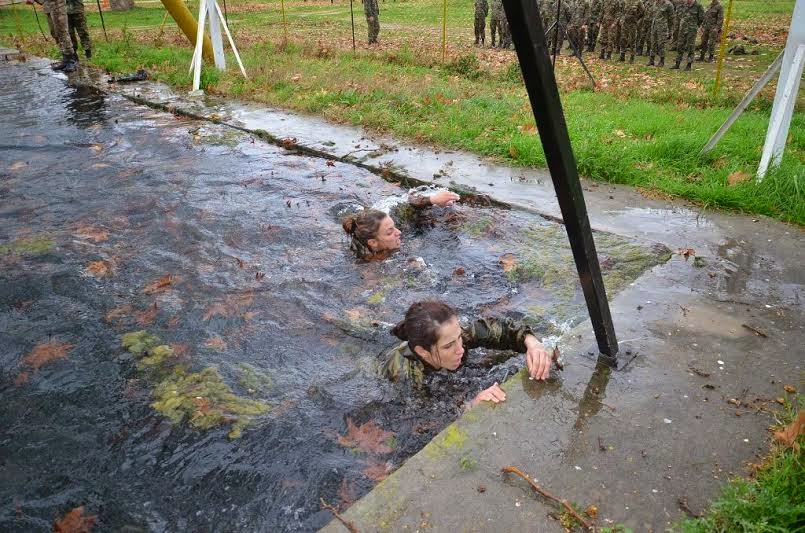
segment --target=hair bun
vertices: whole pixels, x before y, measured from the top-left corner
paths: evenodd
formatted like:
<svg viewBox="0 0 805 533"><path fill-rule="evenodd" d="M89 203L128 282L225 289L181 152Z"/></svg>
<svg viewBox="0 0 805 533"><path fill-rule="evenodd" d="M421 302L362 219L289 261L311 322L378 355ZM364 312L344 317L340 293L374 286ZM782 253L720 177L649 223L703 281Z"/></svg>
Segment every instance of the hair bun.
<svg viewBox="0 0 805 533"><path fill-rule="evenodd" d="M406 341L408 340L408 335L406 329L406 321L402 320L393 327L391 331L393 335L401 340Z"/></svg>
<svg viewBox="0 0 805 533"><path fill-rule="evenodd" d="M352 235L355 233L357 221L355 215L350 215L343 219L342 226L344 230L347 234Z"/></svg>

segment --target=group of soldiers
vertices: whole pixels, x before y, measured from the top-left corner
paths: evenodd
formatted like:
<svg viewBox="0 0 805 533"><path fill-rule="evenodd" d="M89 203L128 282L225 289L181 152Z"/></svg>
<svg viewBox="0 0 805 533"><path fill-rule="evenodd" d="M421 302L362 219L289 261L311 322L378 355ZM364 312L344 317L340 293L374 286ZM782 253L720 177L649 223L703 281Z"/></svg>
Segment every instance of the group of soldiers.
<svg viewBox="0 0 805 533"><path fill-rule="evenodd" d="M76 70L78 65L78 57L77 53L79 40L87 59L92 57L92 44L87 25L83 0L27 0L27 3L36 3L42 5L46 16L50 33L60 49L62 56L62 60L51 64L52 69L67 72L72 72Z"/></svg>
<svg viewBox="0 0 805 533"><path fill-rule="evenodd" d="M573 55L581 55L584 49L593 53L600 46L599 59L610 60L614 52L622 63L629 55L629 62L633 63L636 56L649 56L648 66L665 66L666 48L671 43L669 50L677 53L674 69L679 69L686 58L685 70L691 70L694 59L697 33L702 27L700 61L712 61L723 23L724 10L719 0L712 0L706 11L697 0L537 0L549 49L561 48L566 36ZM499 36L497 47L509 48L511 41L501 0L492 0L490 23L491 45L496 47L495 34ZM475 0L475 45L485 45L485 24L489 9L488 0Z"/></svg>

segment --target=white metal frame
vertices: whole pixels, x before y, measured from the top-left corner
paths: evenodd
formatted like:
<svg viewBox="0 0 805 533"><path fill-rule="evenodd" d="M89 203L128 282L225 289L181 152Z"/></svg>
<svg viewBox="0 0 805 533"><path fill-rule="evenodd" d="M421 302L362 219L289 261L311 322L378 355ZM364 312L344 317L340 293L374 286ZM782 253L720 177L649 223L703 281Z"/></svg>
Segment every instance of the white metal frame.
<svg viewBox="0 0 805 533"><path fill-rule="evenodd" d="M194 53L190 68L193 73L193 86L190 94L194 96L204 94L200 87L200 77L202 62L202 53L205 28L205 20L209 22L210 37L212 42L215 67L222 71L226 69L221 30L223 28L243 76L248 79L247 75L235 44L220 8L215 0L200 0L198 23L198 28Z"/></svg>

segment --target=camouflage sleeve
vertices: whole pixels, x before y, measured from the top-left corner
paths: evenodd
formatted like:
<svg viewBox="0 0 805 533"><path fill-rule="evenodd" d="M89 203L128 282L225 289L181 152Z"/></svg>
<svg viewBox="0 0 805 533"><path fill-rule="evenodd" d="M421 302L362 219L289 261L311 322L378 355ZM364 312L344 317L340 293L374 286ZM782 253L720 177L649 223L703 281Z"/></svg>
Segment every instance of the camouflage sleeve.
<svg viewBox="0 0 805 533"><path fill-rule="evenodd" d="M422 194L416 193L409 195L408 204L415 208L420 209L432 206L429 196Z"/></svg>
<svg viewBox="0 0 805 533"><path fill-rule="evenodd" d="M471 349L477 347L482 347L501 350L512 350L522 353L526 352L525 340L526 336L533 333L529 327L516 325L509 319L481 318L464 329L462 337L466 349Z"/></svg>
<svg viewBox="0 0 805 533"><path fill-rule="evenodd" d="M415 386L420 386L424 378L424 370L422 364L405 356L408 346L408 342L403 342L391 348L390 348L380 356L378 367L378 373L383 377L393 382L409 382Z"/></svg>
<svg viewBox="0 0 805 533"><path fill-rule="evenodd" d="M704 21L704 10L700 3L696 3L697 9L697 26L701 27Z"/></svg>

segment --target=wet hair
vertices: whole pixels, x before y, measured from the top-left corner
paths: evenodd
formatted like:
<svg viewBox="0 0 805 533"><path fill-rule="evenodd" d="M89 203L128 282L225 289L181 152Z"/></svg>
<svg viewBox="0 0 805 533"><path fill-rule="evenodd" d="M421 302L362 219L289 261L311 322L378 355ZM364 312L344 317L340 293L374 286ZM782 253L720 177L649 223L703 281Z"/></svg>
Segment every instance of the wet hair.
<svg viewBox="0 0 805 533"><path fill-rule="evenodd" d="M402 340L408 341L411 350L418 346L430 351L439 339L439 332L444 324L457 317L455 310L444 302L434 300L418 302L411 305L405 314L405 318L392 329L392 334Z"/></svg>
<svg viewBox="0 0 805 533"><path fill-rule="evenodd" d="M351 248L360 256L371 255L372 253L368 245L368 240L376 238L381 224L384 219L388 217L387 213L374 209L366 209L355 214L347 216L342 222L342 226L344 230L352 239L352 243Z"/></svg>

